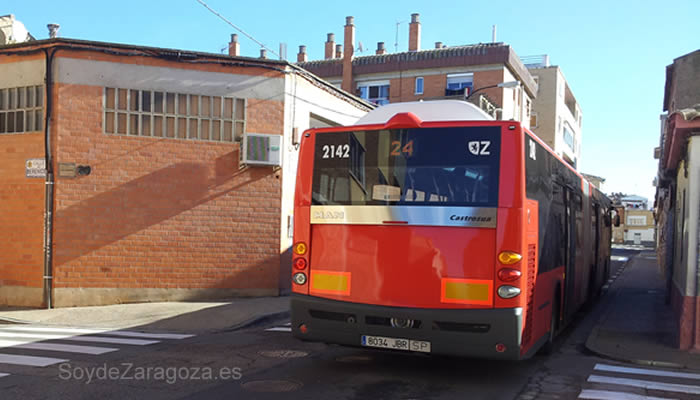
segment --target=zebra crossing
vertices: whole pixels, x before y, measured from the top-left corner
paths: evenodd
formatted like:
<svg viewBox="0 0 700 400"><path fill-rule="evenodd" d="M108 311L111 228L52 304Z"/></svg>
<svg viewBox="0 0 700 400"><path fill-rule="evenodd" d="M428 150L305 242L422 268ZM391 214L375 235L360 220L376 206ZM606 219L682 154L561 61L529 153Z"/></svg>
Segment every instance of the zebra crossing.
<svg viewBox="0 0 700 400"><path fill-rule="evenodd" d="M578 397L579 399L600 400L644 400L695 399L700 398L700 374L696 373L672 371L660 369L643 368L604 364L596 364L593 373L589 375L583 388Z"/></svg>
<svg viewBox="0 0 700 400"><path fill-rule="evenodd" d="M96 356L118 351L117 345L130 346L147 346L159 343L164 340L181 340L196 336L191 334L159 333L150 333L124 330L94 329L57 326L42 326L41 325L0 325L0 379L12 375L5 370L7 365L13 365L33 367L44 367L70 361L69 356L77 354ZM17 350L29 350L31 355L17 354ZM52 357L40 355L43 352L51 352ZM60 353L61 358L55 357L55 353Z"/></svg>

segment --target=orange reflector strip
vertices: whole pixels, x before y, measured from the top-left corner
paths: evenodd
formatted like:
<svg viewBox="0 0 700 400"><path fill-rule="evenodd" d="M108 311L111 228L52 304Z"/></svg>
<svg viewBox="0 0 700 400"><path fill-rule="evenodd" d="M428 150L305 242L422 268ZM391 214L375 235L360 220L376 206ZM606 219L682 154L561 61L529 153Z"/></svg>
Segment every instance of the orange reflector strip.
<svg viewBox="0 0 700 400"><path fill-rule="evenodd" d="M351 284L351 273L347 272L329 271L317 270L311 272L310 293L343 295L350 296Z"/></svg>
<svg viewBox="0 0 700 400"><path fill-rule="evenodd" d="M441 302L446 303L471 304L474 305L486 305L491 306L493 303L493 280L457 279L443 278L441 281Z"/></svg>

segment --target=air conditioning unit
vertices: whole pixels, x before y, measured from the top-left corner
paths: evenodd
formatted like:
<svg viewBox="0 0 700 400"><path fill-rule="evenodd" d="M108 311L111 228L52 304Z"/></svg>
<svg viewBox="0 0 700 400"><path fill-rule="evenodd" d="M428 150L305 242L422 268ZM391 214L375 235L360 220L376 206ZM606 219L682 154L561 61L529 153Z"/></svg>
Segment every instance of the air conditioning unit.
<svg viewBox="0 0 700 400"><path fill-rule="evenodd" d="M267 134L245 133L243 140L243 164L249 165L272 166L282 166L282 136L275 134Z"/></svg>

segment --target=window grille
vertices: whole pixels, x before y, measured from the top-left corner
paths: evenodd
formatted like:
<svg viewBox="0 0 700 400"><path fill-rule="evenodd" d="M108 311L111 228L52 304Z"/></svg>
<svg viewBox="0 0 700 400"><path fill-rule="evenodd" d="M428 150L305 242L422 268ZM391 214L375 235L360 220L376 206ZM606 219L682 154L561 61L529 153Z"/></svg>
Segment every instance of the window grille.
<svg viewBox="0 0 700 400"><path fill-rule="evenodd" d="M167 92L105 87L104 92L104 130L105 134L183 139L230 142L242 140L245 129L245 99L229 97L187 94Z"/></svg>
<svg viewBox="0 0 700 400"><path fill-rule="evenodd" d="M21 133L41 131L43 128L44 106L44 85L30 86L0 89L0 134L11 133Z"/></svg>

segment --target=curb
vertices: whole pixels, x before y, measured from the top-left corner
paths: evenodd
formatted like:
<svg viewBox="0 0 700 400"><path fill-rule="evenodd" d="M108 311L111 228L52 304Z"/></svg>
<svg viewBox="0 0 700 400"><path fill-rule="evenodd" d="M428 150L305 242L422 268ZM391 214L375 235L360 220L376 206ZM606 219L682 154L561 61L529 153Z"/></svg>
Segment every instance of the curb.
<svg viewBox="0 0 700 400"><path fill-rule="evenodd" d="M598 327L596 326L586 341L585 346L586 349L598 357L609 359L615 361L639 365L644 366L677 369L681 369L696 370L690 368L686 365L677 363L652 360L638 359L627 357L598 350L592 342L594 342L593 337L597 338L598 332Z"/></svg>
<svg viewBox="0 0 700 400"><path fill-rule="evenodd" d="M32 322L30 321L17 319L6 317L0 317L0 324L4 323L11 324L31 324Z"/></svg>

